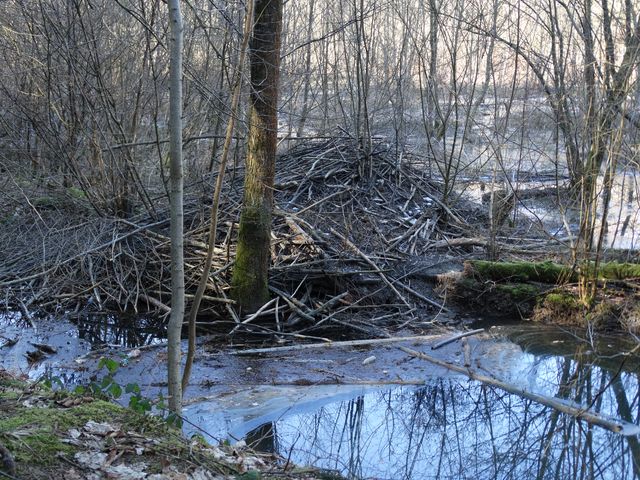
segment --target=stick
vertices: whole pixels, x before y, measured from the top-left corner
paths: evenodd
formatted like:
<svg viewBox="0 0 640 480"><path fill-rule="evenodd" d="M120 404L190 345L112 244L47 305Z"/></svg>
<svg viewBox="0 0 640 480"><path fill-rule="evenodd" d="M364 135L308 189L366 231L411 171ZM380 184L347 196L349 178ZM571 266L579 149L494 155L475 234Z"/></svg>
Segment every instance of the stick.
<svg viewBox="0 0 640 480"><path fill-rule="evenodd" d="M445 248L463 246L480 246L484 247L488 244L487 240L482 238L457 238L455 239L447 239L434 242L429 247L434 249L441 248Z"/></svg>
<svg viewBox="0 0 640 480"><path fill-rule="evenodd" d="M432 346L432 351L440 348L459 339L480 333L484 332L483 328L473 330L460 333L453 336L440 342L439 342Z"/></svg>
<svg viewBox="0 0 640 480"><path fill-rule="evenodd" d="M25 318L34 330L35 331L37 331L37 328L34 322L33 318L24 302L20 299L18 299L18 305L23 317Z"/></svg>
<svg viewBox="0 0 640 480"><path fill-rule="evenodd" d="M171 312L171 308L157 299L153 297L149 296L145 294L140 294L139 297L147 302L151 305L165 312L165 313L169 313Z"/></svg>
<svg viewBox="0 0 640 480"><path fill-rule="evenodd" d="M250 315L245 319L238 324L231 330L230 334L233 334L240 326L245 325L251 322L262 314L273 304L277 301L277 297L270 300L261 307L254 313Z"/></svg>
<svg viewBox="0 0 640 480"><path fill-rule="evenodd" d="M411 306L404 298L383 272L378 266L375 262L374 262L365 254L354 244L349 240L338 232L333 228L329 229L333 234L339 238L351 249L376 270L376 272L381 278L385 284L387 284L402 302L409 308L411 308Z"/></svg>
<svg viewBox="0 0 640 480"><path fill-rule="evenodd" d="M438 337L434 335L428 335L426 336L413 336L405 337L383 338L364 340L343 341L335 342L330 341L323 343L291 345L281 347L261 348L227 352L218 352L210 356L227 355L249 355L265 353L272 353L303 350L323 348L337 348L347 346L354 346L373 345L409 341L427 341Z"/></svg>
<svg viewBox="0 0 640 480"><path fill-rule="evenodd" d="M470 369L435 358L423 353L400 346L400 349L411 356L425 360L437 365L464 375L481 383L499 388L507 392L538 403L587 422L601 427L624 436L632 436L640 434L640 426L619 419L615 419L589 410L574 402L558 398L530 392L516 385L507 383L498 379L479 374Z"/></svg>
<svg viewBox="0 0 640 480"><path fill-rule="evenodd" d="M416 291L407 285L406 285L399 281L394 280L394 282L402 288L421 300L441 310L441 311L450 312L450 310L444 306L433 300L432 300Z"/></svg>
<svg viewBox="0 0 640 480"><path fill-rule="evenodd" d="M466 337L465 336L462 340L463 349L464 355L464 366L468 368L471 367L471 349Z"/></svg>
<svg viewBox="0 0 640 480"><path fill-rule="evenodd" d="M285 300L285 301L294 311L307 320L312 322L316 319L310 314L303 309L307 309L306 305L293 297L282 291L273 286L269 286L269 290L273 291L275 293Z"/></svg>

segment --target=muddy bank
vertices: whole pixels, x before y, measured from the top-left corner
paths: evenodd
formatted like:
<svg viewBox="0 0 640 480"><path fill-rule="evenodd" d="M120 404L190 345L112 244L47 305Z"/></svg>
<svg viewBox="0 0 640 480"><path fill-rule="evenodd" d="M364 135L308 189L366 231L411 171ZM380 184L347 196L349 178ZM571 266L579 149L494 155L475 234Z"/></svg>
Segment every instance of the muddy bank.
<svg viewBox="0 0 640 480"><path fill-rule="evenodd" d="M635 334L640 331L640 285L636 282L640 276L640 265L633 263L623 263L611 262L601 263L595 276L599 284L596 298L588 305L581 301L579 287L580 271L577 267L559 263L522 261L514 262L491 262L479 260L465 261L463 271L439 276L440 289L462 308L474 307L480 310L477 314L492 317L514 317L550 324L588 328L604 331L610 330Z"/></svg>

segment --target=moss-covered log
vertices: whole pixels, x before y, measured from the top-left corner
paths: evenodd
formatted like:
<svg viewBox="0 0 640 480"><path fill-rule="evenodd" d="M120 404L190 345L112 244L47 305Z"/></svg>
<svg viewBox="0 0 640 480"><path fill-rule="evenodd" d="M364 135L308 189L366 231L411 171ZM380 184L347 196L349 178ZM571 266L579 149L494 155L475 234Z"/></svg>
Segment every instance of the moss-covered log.
<svg viewBox="0 0 640 480"><path fill-rule="evenodd" d="M536 282L554 285L577 281L580 273L577 268L552 262L494 262L478 260L465 261L465 276L483 281L491 280L497 282ZM598 280L623 280L633 278L640 278L640 264L610 262L600 264L598 272Z"/></svg>
<svg viewBox="0 0 640 480"><path fill-rule="evenodd" d="M492 316L522 316L546 323L577 326L589 325L600 330L640 330L638 307L640 297L636 289L628 287L628 283L615 283L619 281L640 278L640 264L606 262L599 266L597 278L601 281L610 283L601 292L593 305L586 305L580 301L576 285L580 271L568 266L551 262L495 262L472 260L465 262L463 274L445 281L445 287L449 298L461 305L474 308L478 314Z"/></svg>

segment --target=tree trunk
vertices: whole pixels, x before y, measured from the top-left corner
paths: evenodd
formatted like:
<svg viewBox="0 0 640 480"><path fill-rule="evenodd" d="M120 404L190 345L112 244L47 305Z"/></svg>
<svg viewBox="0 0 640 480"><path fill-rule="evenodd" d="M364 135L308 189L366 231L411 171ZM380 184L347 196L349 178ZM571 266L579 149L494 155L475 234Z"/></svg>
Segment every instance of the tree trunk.
<svg viewBox="0 0 640 480"><path fill-rule="evenodd" d="M429 65L428 90L427 95L427 107L429 122L429 135L440 137L437 132L442 127L437 123L443 120L436 112L439 110L438 101L437 58L438 56L438 23L439 7L436 0L429 0L429 18L430 22L429 39L430 54Z"/></svg>
<svg viewBox="0 0 640 480"><path fill-rule="evenodd" d="M311 0L309 6L309 12L307 30L307 43L305 57L305 73L302 109L300 114L300 118L297 133L298 138L304 136L304 129L309 111L309 97L311 85L311 70L312 38L314 19L314 12L315 0Z"/></svg>
<svg viewBox="0 0 640 480"><path fill-rule="evenodd" d="M176 414L181 414L182 394L180 369L181 357L181 330L185 308L184 262L183 253L183 183L182 150L182 66L183 26L179 0L168 0L171 33L170 52L170 113L169 117L170 135L170 196L171 280L172 288L171 311L168 327L168 379L169 409Z"/></svg>
<svg viewBox="0 0 640 480"><path fill-rule="evenodd" d="M251 92L249 112L249 128L244 189L243 205L240 221L235 267L232 282L233 294L242 313L254 312L268 300L268 272L270 261L270 243L277 136L277 109L282 19L282 0L255 0L255 24L250 44Z"/></svg>

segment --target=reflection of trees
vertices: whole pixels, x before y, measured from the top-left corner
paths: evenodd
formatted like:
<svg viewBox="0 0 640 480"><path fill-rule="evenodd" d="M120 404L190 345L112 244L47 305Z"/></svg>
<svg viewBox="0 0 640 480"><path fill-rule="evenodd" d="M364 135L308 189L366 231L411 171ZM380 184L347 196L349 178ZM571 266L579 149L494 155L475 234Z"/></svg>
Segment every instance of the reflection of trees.
<svg viewBox="0 0 640 480"><path fill-rule="evenodd" d="M635 437L624 437L584 423L535 403L495 389L464 380L444 378L418 389L400 389L367 395L347 402L327 405L313 415L285 418L277 424L281 454L288 454L293 439L297 439L291 459L298 463L308 463L339 470L351 478L375 477L401 479L419 478L458 479L559 479L640 478L640 444ZM640 414L639 383L636 373L604 370L574 358L554 357L534 363L536 377L545 380L545 393L590 406L594 410L637 423Z"/></svg>
<svg viewBox="0 0 640 480"><path fill-rule="evenodd" d="M632 415L631 406L628 400L626 391L620 376L616 376L612 380L611 385L618 405L618 409L620 416L636 423L639 421L638 415ZM627 437L627 442L630 453L635 478L640 478L640 443L637 437L633 436ZM640 403L638 403L640 391L636 390L633 402L637 407Z"/></svg>
<svg viewBox="0 0 640 480"><path fill-rule="evenodd" d="M142 317L136 318L130 317L98 314L80 316L75 320L78 330L78 336L94 345L105 344L129 347L136 347L149 344L158 338L166 337L165 328L159 320Z"/></svg>
<svg viewBox="0 0 640 480"><path fill-rule="evenodd" d="M349 476L357 477L361 477L362 467L361 443L362 421L364 406L364 397L360 396L347 403L347 413L345 417L345 424L343 430L343 437L345 433L349 440L348 444L349 456L348 468Z"/></svg>
<svg viewBox="0 0 640 480"><path fill-rule="evenodd" d="M272 421L267 423L263 424L247 433L245 437L245 441L249 447L257 451L271 453L276 453L278 450L276 430L276 425Z"/></svg>

